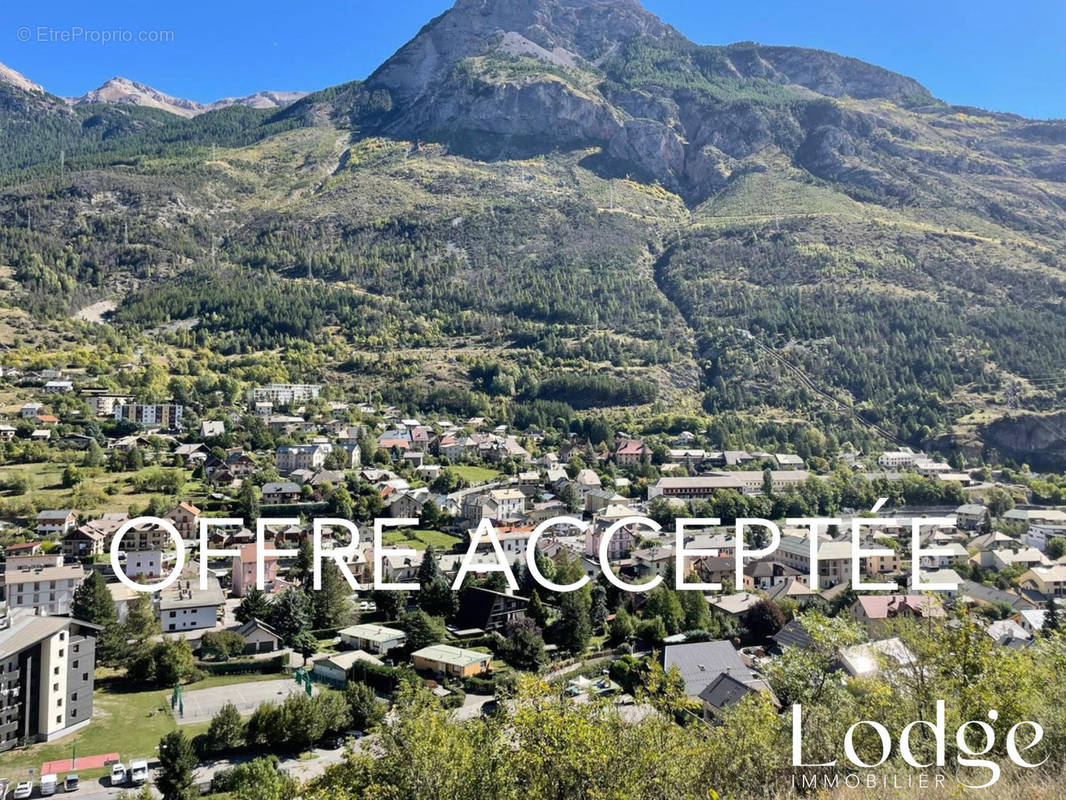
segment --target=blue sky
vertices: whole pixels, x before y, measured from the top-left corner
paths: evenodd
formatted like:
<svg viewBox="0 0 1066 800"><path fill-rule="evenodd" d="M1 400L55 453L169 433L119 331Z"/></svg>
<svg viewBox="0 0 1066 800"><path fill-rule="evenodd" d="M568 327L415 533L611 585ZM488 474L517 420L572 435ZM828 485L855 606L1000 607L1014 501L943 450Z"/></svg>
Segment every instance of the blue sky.
<svg viewBox="0 0 1066 800"><path fill-rule="evenodd" d="M452 5L446 0L362 0L350 2L323 0L238 2L191 0L178 4L123 0L55 0L44 8L20 1L0 3L0 60L59 95L79 95L117 74L132 78L174 95L204 101L262 90L312 90L366 76L427 21ZM944 100L1038 117L1066 117L1066 3L1061 0L1018 0L1009 4L985 0L733 0L647 0L644 5L700 44L720 44L744 40L824 48L866 60L915 77ZM86 31L173 31L171 43L38 41L41 28L57 36L76 28Z"/></svg>

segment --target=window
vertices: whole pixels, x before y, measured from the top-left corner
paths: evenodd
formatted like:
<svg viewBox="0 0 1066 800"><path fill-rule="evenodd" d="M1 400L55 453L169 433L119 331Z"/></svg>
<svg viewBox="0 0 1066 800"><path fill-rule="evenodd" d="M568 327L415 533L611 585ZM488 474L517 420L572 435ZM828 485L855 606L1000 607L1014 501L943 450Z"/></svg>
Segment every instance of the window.
<svg viewBox="0 0 1066 800"><path fill-rule="evenodd" d="M56 703L57 708L62 708L63 702L62 698L57 698Z"/></svg>
<svg viewBox="0 0 1066 800"><path fill-rule="evenodd" d="M59 689L59 685L60 684L56 683L54 684L53 685L53 691L58 691Z"/></svg>
<svg viewBox="0 0 1066 800"><path fill-rule="evenodd" d="M54 675L59 675L59 673L60 671L58 666L54 668Z"/></svg>
<svg viewBox="0 0 1066 800"><path fill-rule="evenodd" d="M79 660L74 660L72 664L72 669L77 669L79 666Z"/></svg>
<svg viewBox="0 0 1066 800"><path fill-rule="evenodd" d="M56 718L56 723L58 724L62 724L62 715L57 715Z"/></svg>
<svg viewBox="0 0 1066 800"><path fill-rule="evenodd" d="M89 674L90 673L87 672L83 673L82 678L83 682L87 682L89 678Z"/></svg>
<svg viewBox="0 0 1066 800"><path fill-rule="evenodd" d="M71 702L76 702L78 698L78 694L76 692L72 694L70 698Z"/></svg>
<svg viewBox="0 0 1066 800"><path fill-rule="evenodd" d="M63 657L65 655L65 651L64 649L60 649L58 653L59 657Z"/></svg>
<svg viewBox="0 0 1066 800"><path fill-rule="evenodd" d="M61 641L65 641L66 637L66 632L62 630L59 634L59 640Z"/></svg>

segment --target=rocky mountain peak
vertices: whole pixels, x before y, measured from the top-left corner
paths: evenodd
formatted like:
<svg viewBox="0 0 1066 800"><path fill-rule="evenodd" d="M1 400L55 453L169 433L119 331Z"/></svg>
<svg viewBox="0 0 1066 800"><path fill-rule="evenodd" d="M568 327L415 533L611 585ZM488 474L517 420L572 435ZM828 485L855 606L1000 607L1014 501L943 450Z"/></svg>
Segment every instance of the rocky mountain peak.
<svg viewBox="0 0 1066 800"><path fill-rule="evenodd" d="M681 34L646 10L635 0L459 0L454 7L425 25L418 34L380 67L367 82L371 87L388 89L398 103L410 102L462 60L498 47L511 54L533 55L558 63L570 63L579 58L593 63L609 54L620 42L640 35L682 43L687 42Z"/></svg>
<svg viewBox="0 0 1066 800"><path fill-rule="evenodd" d="M43 87L31 81L23 75L15 70L1 63L0 64L0 83L11 85L26 91L43 93Z"/></svg>
<svg viewBox="0 0 1066 800"><path fill-rule="evenodd" d="M181 98L176 98L144 84L122 77L116 76L90 92L74 100L74 104L100 103L122 105L135 105L156 108L184 117L191 117L202 112L203 106L197 102Z"/></svg>
<svg viewBox="0 0 1066 800"><path fill-rule="evenodd" d="M121 77L114 77L98 88L70 102L77 104L99 103L117 105L136 105L160 109L186 118L232 105L240 105L260 109L284 107L305 96L305 92L283 92L263 91L243 97L224 98L209 104L204 104L191 100L171 96L144 84Z"/></svg>

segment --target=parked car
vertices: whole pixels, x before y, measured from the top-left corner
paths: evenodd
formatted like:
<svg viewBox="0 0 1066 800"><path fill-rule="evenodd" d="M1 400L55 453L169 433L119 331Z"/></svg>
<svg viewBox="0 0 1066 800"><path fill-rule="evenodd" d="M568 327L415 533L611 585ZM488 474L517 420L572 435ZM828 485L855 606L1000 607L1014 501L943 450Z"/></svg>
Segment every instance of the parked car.
<svg viewBox="0 0 1066 800"><path fill-rule="evenodd" d="M143 785L148 780L148 766L146 760L133 760L130 765L128 778L130 783L134 785Z"/></svg>
<svg viewBox="0 0 1066 800"><path fill-rule="evenodd" d="M329 735L323 739L321 743L322 747L335 750L344 747L346 741L346 737L342 735Z"/></svg>
<svg viewBox="0 0 1066 800"><path fill-rule="evenodd" d="M40 776L39 789L41 797L47 796L51 796L56 793L57 785L57 776L54 774L45 774Z"/></svg>
<svg viewBox="0 0 1066 800"><path fill-rule="evenodd" d="M0 800L6 800L8 795L10 785L10 781L7 779L0 779Z"/></svg>
<svg viewBox="0 0 1066 800"><path fill-rule="evenodd" d="M73 792L78 790L79 786L79 776L76 774L68 774L63 783L64 792Z"/></svg>
<svg viewBox="0 0 1066 800"><path fill-rule="evenodd" d="M13 796L15 800L25 800L31 797L33 789L33 781L22 781L17 784Z"/></svg>
<svg viewBox="0 0 1066 800"><path fill-rule="evenodd" d="M110 777L110 786L116 786L125 785L127 778L127 772L126 767L122 762L117 762L111 766Z"/></svg>

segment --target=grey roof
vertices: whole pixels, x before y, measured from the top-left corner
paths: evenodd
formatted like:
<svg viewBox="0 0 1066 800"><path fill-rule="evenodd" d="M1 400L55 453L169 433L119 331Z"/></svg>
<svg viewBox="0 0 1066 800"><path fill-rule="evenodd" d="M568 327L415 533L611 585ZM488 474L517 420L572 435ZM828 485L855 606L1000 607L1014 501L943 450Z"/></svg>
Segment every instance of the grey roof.
<svg viewBox="0 0 1066 800"><path fill-rule="evenodd" d="M668 670L673 666L677 666L685 683L687 695L696 697L721 674L728 672L742 681L750 681L753 677L751 671L746 667L737 651L729 641L715 641L669 645L664 648L662 659L664 670Z"/></svg>
<svg viewBox="0 0 1066 800"><path fill-rule="evenodd" d="M209 573L206 588L200 589L198 580L187 579L181 580L162 591L159 606L161 610L168 610L180 608L196 608L210 606L218 606L224 603L225 597L218 580L214 575Z"/></svg>
<svg viewBox="0 0 1066 800"><path fill-rule="evenodd" d="M300 488L298 484L289 481L287 482L273 482L264 484L262 488L263 494L296 493L300 493Z"/></svg>
<svg viewBox="0 0 1066 800"><path fill-rule="evenodd" d="M813 643L809 634L799 619L793 619L784 626L772 637L779 647L783 648L789 646L805 649Z"/></svg>
<svg viewBox="0 0 1066 800"><path fill-rule="evenodd" d="M770 691L765 681L754 679L746 681L739 679L730 673L722 673L699 693L699 698L715 709L720 710L728 708L739 702L749 693L762 690Z"/></svg>
<svg viewBox="0 0 1066 800"><path fill-rule="evenodd" d="M8 611L9 626L0 630L0 650L5 656L14 654L38 642L72 626L97 631L101 630L99 626L66 616L52 616L38 615L27 609L17 608Z"/></svg>
<svg viewBox="0 0 1066 800"><path fill-rule="evenodd" d="M257 618L254 617L233 631L244 638L251 634L257 629L261 629L274 636L280 638L280 636L274 628Z"/></svg>
<svg viewBox="0 0 1066 800"><path fill-rule="evenodd" d="M989 586L972 581L967 579L960 584L959 589L961 593L974 599L988 603L1005 603L1018 610L1036 608L1035 604L1024 597Z"/></svg>
<svg viewBox="0 0 1066 800"><path fill-rule="evenodd" d="M53 519L64 520L75 512L71 509L49 509L38 512L37 517L38 520L49 519Z"/></svg>

